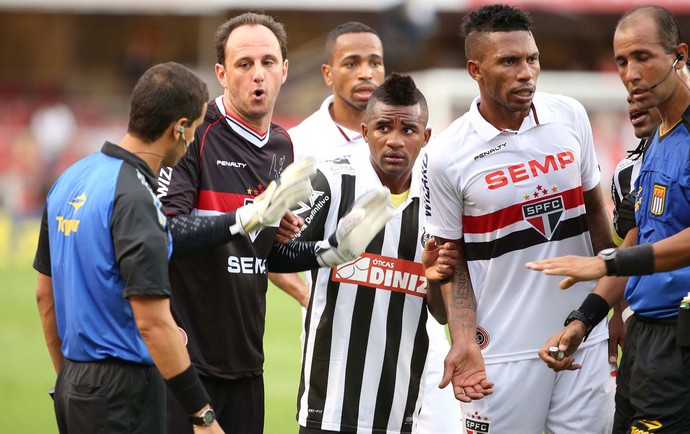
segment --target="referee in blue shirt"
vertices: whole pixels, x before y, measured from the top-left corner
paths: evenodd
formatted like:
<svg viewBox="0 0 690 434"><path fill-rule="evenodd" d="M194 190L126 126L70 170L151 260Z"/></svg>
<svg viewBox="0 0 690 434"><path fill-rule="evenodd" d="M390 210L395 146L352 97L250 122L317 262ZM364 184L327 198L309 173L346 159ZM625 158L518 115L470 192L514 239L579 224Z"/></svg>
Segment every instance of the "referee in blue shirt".
<svg viewBox="0 0 690 434"><path fill-rule="evenodd" d="M169 308L168 260L172 249L166 217L156 196L157 182L154 174L161 165L172 166L182 157L205 113L208 94L207 85L185 67L175 63L155 65L141 77L133 91L128 129L120 144L105 143L101 151L84 158L66 170L50 190L43 217L34 267L38 272L37 302L51 359L58 374L54 395L57 423L61 433L166 433L166 384L188 414L196 432L220 433L208 397L193 367Z"/></svg>

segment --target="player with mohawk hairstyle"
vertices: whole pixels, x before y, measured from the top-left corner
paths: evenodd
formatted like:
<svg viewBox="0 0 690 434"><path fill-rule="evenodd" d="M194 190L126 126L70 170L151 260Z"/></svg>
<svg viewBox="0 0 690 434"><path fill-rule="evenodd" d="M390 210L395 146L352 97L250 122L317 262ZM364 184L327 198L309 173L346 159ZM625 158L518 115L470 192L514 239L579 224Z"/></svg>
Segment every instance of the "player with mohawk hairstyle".
<svg viewBox="0 0 690 434"><path fill-rule="evenodd" d="M329 233L350 205L372 188L388 188L394 216L367 246L365 252L354 261L329 269L322 268L313 272L314 279L305 325L306 332L298 401L298 420L301 434L340 432L402 433L412 431L419 415L424 385L422 380L429 347L427 331L427 286L421 261L426 239L423 227L420 179L416 160L432 133L427 127L428 111L426 100L410 77L394 73L371 95L361 133L369 147L368 152L357 152L345 159L322 163L312 181L316 195L299 239L319 240ZM451 272L447 266L439 265L435 270L439 279ZM457 432L457 426L441 432ZM429 243L429 254L436 254Z"/></svg>

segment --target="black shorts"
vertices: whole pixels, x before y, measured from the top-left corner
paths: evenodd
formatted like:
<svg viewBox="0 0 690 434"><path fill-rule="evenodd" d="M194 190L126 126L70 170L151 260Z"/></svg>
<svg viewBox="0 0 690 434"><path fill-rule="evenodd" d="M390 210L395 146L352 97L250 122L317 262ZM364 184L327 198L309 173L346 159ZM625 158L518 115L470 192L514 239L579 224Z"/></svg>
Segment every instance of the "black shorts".
<svg viewBox="0 0 690 434"><path fill-rule="evenodd" d="M239 434L262 434L264 425L264 385L262 376L250 377L230 380L208 377L200 375L201 380L211 399L211 405L215 411L218 423L226 433ZM193 429L188 420L188 416L175 398L171 396L169 400L169 411L168 415L169 427L169 434L193 434Z"/></svg>
<svg viewBox="0 0 690 434"><path fill-rule="evenodd" d="M117 359L108 359L104 361L83 363L65 359L62 364L55 388L54 403L57 422L60 433L78 434L111 433L164 434L167 428L166 415L166 386L156 367L125 362Z"/></svg>
<svg viewBox="0 0 690 434"><path fill-rule="evenodd" d="M676 342L677 330L677 321L673 319L665 319L659 320L642 317L636 314L632 317L626 332L625 344L617 378L618 383L616 393L616 410L613 433L618 434L634 432L644 433L685 434L690 433L690 347L679 347Z"/></svg>

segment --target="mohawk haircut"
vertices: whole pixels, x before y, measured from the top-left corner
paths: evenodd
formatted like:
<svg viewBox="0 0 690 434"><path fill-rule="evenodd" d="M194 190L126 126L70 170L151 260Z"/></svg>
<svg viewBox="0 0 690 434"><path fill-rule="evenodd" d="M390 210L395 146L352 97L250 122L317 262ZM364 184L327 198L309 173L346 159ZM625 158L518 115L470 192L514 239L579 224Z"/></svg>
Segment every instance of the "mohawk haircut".
<svg viewBox="0 0 690 434"><path fill-rule="evenodd" d="M373 92L368 103L368 107L372 107L377 101L392 106L413 106L419 104L424 114L428 114L428 109L427 102L424 96L417 87L413 79L408 75L399 74L394 72Z"/></svg>

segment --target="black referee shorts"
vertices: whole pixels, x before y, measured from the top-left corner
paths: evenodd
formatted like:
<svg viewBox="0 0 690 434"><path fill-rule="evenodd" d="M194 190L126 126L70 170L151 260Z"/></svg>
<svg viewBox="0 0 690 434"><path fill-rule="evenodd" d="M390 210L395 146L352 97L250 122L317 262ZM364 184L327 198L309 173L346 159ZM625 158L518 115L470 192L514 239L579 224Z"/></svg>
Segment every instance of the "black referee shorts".
<svg viewBox="0 0 690 434"><path fill-rule="evenodd" d="M618 383L615 397L616 411L614 421L613 434L636 433L690 434L690 347L679 347L676 342L677 330L677 321L673 319L650 319L635 314L631 319L626 332L625 344L617 378Z"/></svg>
<svg viewBox="0 0 690 434"><path fill-rule="evenodd" d="M83 363L65 359L59 372L55 388L54 403L59 433L80 434L109 433L164 434L168 428L165 415L167 399L165 384L156 367L131 363L115 359L108 359L104 361Z"/></svg>

